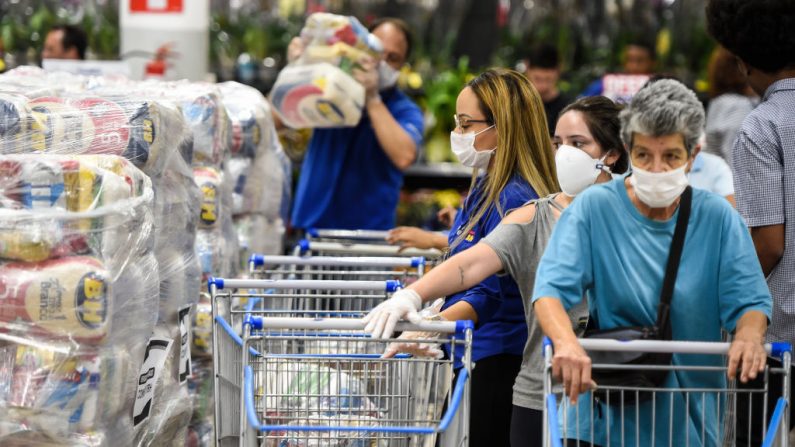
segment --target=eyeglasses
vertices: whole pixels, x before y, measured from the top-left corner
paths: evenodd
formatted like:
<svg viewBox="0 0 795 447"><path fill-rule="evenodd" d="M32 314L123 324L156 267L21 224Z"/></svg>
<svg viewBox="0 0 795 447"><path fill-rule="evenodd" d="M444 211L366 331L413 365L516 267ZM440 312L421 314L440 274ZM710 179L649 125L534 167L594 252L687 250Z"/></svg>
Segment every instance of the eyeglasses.
<svg viewBox="0 0 795 447"><path fill-rule="evenodd" d="M487 120L476 120L465 117L461 117L457 114L453 115L454 121L457 128L461 128L469 126L472 123L481 123L492 124Z"/></svg>

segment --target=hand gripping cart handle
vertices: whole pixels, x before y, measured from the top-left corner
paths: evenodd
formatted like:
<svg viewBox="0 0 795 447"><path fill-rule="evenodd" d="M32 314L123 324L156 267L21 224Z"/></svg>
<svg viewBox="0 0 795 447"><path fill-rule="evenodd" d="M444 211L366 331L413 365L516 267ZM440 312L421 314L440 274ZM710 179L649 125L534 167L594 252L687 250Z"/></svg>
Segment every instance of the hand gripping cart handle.
<svg viewBox="0 0 795 447"><path fill-rule="evenodd" d="M748 419L752 419L753 411L762 411L762 420L767 421L768 385L771 374L781 375L783 391L766 426L761 428L761 446L788 446L790 377L791 347L788 343L772 343L764 345L767 355L781 359L784 368L767 367L763 375L764 387L756 389L737 388L735 383L725 384L726 371L725 358L730 349L731 343L709 342L637 340L625 341L606 339L579 339L581 346L594 358L599 359L599 353L670 353L680 356L680 360L670 365L653 365L594 363L591 370L629 371L666 370L675 375L677 387L600 386L597 382L597 390L580 396L575 406L564 395L559 405L557 399L563 390L553 389L552 377L553 343L544 337L544 446L603 444L614 445L748 445L739 437L753 435L750 422L745 426L738 426L737 412L747 409ZM762 396L761 408L752 409L751 400L752 395Z"/></svg>

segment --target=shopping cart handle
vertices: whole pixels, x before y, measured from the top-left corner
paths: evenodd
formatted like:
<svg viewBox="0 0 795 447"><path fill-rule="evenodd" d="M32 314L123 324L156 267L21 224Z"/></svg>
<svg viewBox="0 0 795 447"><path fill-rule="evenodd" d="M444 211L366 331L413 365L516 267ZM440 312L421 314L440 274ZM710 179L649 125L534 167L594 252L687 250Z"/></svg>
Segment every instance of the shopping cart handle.
<svg viewBox="0 0 795 447"><path fill-rule="evenodd" d="M652 353L693 354L726 355L732 343L726 342L673 341L669 340L623 340L588 338L579 340L580 345L587 351L643 352ZM784 341L764 344L765 351L770 355L781 359L784 354L792 352L792 346ZM542 341L544 349L548 346L554 346L550 339L545 336Z"/></svg>
<svg viewBox="0 0 795 447"><path fill-rule="evenodd" d="M247 315L243 324L249 324L253 330L272 329L318 330L363 331L366 325L361 318L310 318L288 317L264 317L253 315ZM473 323L467 320L454 322L446 321L426 321L416 324L405 322L398 322L395 328L396 332L411 331L417 331L462 334L473 327Z"/></svg>
<svg viewBox="0 0 795 447"><path fill-rule="evenodd" d="M264 265L265 258L264 255L255 253L250 256L249 260L249 264L253 264L256 267L260 267Z"/></svg>
<svg viewBox="0 0 795 447"><path fill-rule="evenodd" d="M775 357L781 359L785 353L792 353L792 345L786 342L771 342L770 345L770 354Z"/></svg>
<svg viewBox="0 0 795 447"><path fill-rule="evenodd" d="M208 293L212 293L212 286L214 286L219 290L224 288L224 283L225 283L223 278L219 278L211 277L207 280Z"/></svg>

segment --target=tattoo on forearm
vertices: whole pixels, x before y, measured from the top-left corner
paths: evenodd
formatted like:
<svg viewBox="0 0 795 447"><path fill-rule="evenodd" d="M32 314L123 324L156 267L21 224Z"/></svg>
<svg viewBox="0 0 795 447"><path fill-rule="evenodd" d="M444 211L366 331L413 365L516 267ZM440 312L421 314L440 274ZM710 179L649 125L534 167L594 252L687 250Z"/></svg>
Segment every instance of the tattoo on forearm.
<svg viewBox="0 0 795 447"><path fill-rule="evenodd" d="M460 275L460 284L463 285L464 283L464 269L460 266L458 266L459 271Z"/></svg>

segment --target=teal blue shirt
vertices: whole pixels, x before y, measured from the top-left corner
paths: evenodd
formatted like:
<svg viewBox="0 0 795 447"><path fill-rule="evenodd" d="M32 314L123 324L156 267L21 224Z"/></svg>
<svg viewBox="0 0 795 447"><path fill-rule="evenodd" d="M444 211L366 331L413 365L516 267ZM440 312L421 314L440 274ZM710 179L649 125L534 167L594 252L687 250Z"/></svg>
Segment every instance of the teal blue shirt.
<svg viewBox="0 0 795 447"><path fill-rule="evenodd" d="M624 177L605 184L590 187L577 198L561 217L539 266L534 287L533 301L546 296L560 299L566 308L570 308L587 296L591 316L601 330L625 326L645 326L654 325L666 262L678 212L668 221L655 221L643 216L630 201L624 183ZM674 340L705 341L721 341L721 329L733 331L739 318L747 311L758 310L770 317L772 301L748 230L740 216L723 197L694 188L691 215L672 302L671 317ZM691 397L689 417L681 394L675 394L672 414L676 415L673 445L685 445L685 436L689 437L691 446L701 445L701 427L706 426L706 445L719 445L722 423L714 394L707 394L704 399ZM621 414L600 403L596 403L594 430L595 443L604 446L621 444ZM668 375L666 388L698 387L725 388L725 373L677 372ZM671 394L660 392L655 404L656 445L667 445ZM569 409L569 436L590 441L590 395L580 401L579 434L574 429L574 408ZM651 401L639 406L637 417L640 423L640 445L651 445L649 437L652 420ZM674 355L673 365L722 365L722 358L714 356ZM631 415L625 415L624 432L626 445L635 445L636 421L635 408L629 408ZM610 443L606 433L607 420L610 422ZM699 419L706 414L706 425Z"/></svg>

